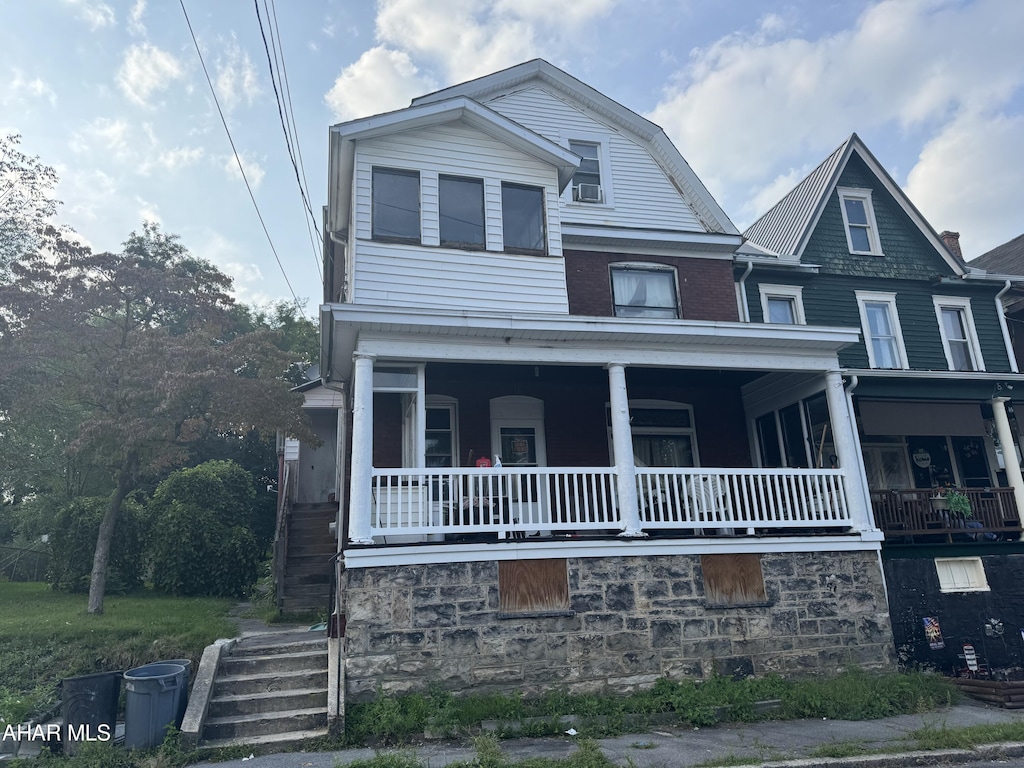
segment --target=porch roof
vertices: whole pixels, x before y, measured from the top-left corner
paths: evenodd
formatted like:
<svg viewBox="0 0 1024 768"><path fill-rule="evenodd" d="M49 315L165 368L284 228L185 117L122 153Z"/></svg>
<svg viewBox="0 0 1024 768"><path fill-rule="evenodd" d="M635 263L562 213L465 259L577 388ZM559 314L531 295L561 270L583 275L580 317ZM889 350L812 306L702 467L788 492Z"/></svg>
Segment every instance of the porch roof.
<svg viewBox="0 0 1024 768"><path fill-rule="evenodd" d="M575 365L603 365L613 362L637 366L816 371L837 370L837 351L859 339L859 329L817 326L535 314L519 314L398 309L348 304L321 305L323 380L350 378L353 354L358 351L388 358L414 361L536 363Z"/></svg>
<svg viewBox="0 0 1024 768"><path fill-rule="evenodd" d="M996 397L1014 397L1015 391L1017 400L1024 395L1024 374L1004 372L978 372L848 369L842 372L847 376L856 376L859 382L852 392L855 396L908 400L958 401L986 401Z"/></svg>

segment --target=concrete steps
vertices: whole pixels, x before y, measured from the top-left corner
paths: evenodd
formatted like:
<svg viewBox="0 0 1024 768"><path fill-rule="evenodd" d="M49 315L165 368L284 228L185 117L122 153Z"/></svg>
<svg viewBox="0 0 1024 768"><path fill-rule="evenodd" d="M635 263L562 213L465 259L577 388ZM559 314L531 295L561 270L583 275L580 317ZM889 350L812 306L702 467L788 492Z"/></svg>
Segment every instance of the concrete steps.
<svg viewBox="0 0 1024 768"><path fill-rule="evenodd" d="M253 744L287 744L327 734L327 641L323 632L295 632L243 637L220 660L202 730L201 747Z"/></svg>

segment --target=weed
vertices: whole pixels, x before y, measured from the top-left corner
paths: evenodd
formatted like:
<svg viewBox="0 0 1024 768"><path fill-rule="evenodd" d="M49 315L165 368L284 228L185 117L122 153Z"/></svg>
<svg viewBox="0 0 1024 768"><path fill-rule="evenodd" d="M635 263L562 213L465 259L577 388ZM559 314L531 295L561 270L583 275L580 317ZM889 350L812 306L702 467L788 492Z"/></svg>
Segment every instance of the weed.
<svg viewBox="0 0 1024 768"><path fill-rule="evenodd" d="M808 751L808 756L820 758L844 758L867 754L871 751L860 742L854 741L834 741L824 744L822 744Z"/></svg>
<svg viewBox="0 0 1024 768"><path fill-rule="evenodd" d="M729 768L733 766L757 765L763 762L760 757L737 755L733 753L729 753L726 755L695 764L693 768Z"/></svg>
<svg viewBox="0 0 1024 768"><path fill-rule="evenodd" d="M654 749L657 747L656 743L649 741L639 741L631 743L631 747L635 749L644 750Z"/></svg>
<svg viewBox="0 0 1024 768"><path fill-rule="evenodd" d="M1024 723L1014 722L1012 723L989 724L950 728L944 724L940 727L929 725L910 734L915 739L917 748L924 750L949 749L969 749L981 744L995 743L1007 741L1014 742L1024 741Z"/></svg>
<svg viewBox="0 0 1024 768"><path fill-rule="evenodd" d="M383 752L375 754L374 758L356 760L348 763L335 762L335 768L422 768L422 764L412 752L399 751L397 752Z"/></svg>

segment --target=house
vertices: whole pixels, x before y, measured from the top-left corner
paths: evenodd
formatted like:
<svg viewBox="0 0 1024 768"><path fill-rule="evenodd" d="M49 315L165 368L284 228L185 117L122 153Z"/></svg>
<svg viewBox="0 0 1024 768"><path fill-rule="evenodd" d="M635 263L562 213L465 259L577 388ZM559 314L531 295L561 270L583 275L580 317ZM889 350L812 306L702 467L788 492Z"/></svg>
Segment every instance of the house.
<svg viewBox="0 0 1024 768"><path fill-rule="evenodd" d="M1019 282L1020 276L1024 274L1024 233L992 249L970 261L969 266L976 269L985 270L990 277L1003 276L1011 282L1011 288L1003 297L1004 311L1017 365L1024 359L1024 293Z"/></svg>
<svg viewBox="0 0 1024 768"><path fill-rule="evenodd" d="M545 61L535 60L415 99L408 108L332 126L325 245L325 302L321 308L323 383L343 392L339 568L334 625L341 638L335 685L350 699L421 689L434 680L453 690L629 690L669 677L832 671L852 665L889 668L894 656L879 555L882 535L873 521L841 354L858 343L860 329L830 322L762 325L740 317L732 264L742 236L660 128ZM813 443L814 461L787 465L761 460L756 431L770 413L784 440Z"/></svg>
<svg viewBox="0 0 1024 768"><path fill-rule="evenodd" d="M1019 432L1012 405L1024 387L1010 343L1001 301L1011 282L964 265L956 232L936 233L855 133L744 233L747 240L737 256L736 273L744 310L752 322L780 325L825 323L860 330L861 338L837 351L841 372L852 401L874 523L886 536L882 551L888 586L893 634L901 659L953 672L964 666L962 645L973 643L992 667L1021 664L1020 640L985 644L988 619L1017 630L1024 626L1020 511L1024 506L1019 454ZM787 418L782 411L758 418L754 429L763 466L813 466L815 446L786 438Z"/></svg>

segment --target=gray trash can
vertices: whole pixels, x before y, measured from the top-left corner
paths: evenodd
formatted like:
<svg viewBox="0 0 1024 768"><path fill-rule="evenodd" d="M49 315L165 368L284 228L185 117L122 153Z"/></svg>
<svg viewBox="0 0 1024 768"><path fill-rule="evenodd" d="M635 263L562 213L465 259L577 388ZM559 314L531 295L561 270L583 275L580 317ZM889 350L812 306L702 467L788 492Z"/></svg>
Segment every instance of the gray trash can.
<svg viewBox="0 0 1024 768"><path fill-rule="evenodd" d="M190 676L192 664L191 659L173 659L154 662L158 664L174 664L183 666L185 670L178 710L175 722L175 727L180 729L187 706L189 695Z"/></svg>
<svg viewBox="0 0 1024 768"><path fill-rule="evenodd" d="M176 722L186 669L181 664L153 663L124 672L126 695L125 724L125 747L129 749L146 749L159 745L165 739L167 727Z"/></svg>
<svg viewBox="0 0 1024 768"><path fill-rule="evenodd" d="M112 741L114 737L120 687L121 671L100 673L63 679L59 685L64 726L62 730L64 753L74 755L79 743L94 741Z"/></svg>

